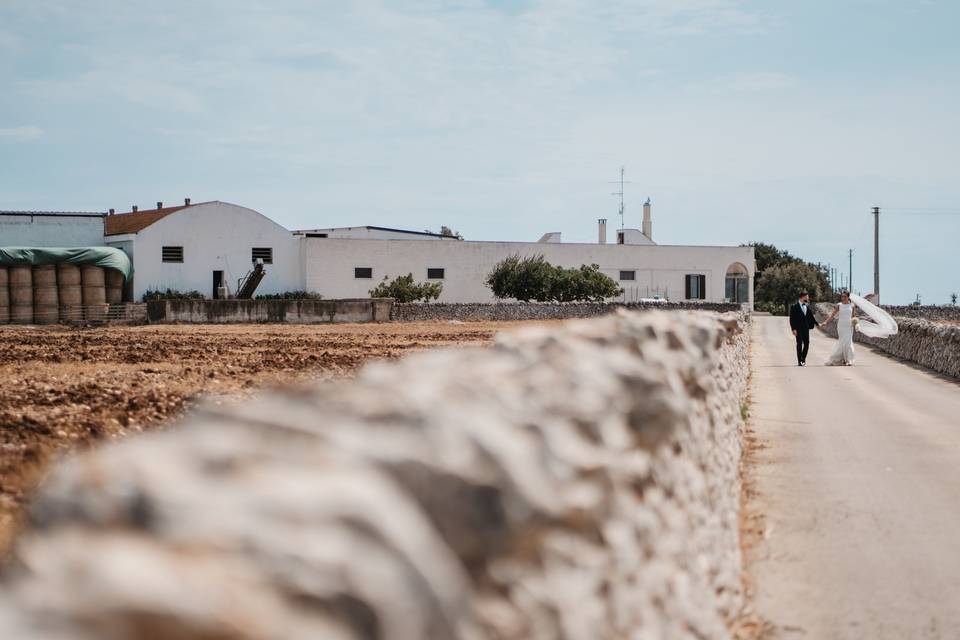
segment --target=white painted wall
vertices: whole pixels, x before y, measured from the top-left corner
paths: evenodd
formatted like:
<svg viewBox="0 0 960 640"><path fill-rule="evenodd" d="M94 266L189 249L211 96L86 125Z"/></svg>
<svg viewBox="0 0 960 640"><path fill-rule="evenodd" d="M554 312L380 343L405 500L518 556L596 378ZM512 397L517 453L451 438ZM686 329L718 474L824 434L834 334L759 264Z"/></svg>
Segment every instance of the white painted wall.
<svg viewBox="0 0 960 640"><path fill-rule="evenodd" d="M272 293L304 289L300 240L283 227L252 209L221 202L212 202L194 205L167 216L135 234L106 237L106 243L116 245L130 241L134 272L133 299L139 301L146 290L171 288L183 291L196 290L212 297L213 270L222 270L231 293L236 293L237 283L252 267L251 252L252 247L273 247L273 264L265 265L267 273L256 294ZM165 263L161 261L162 246L184 246L184 263Z"/></svg>
<svg viewBox="0 0 960 640"><path fill-rule="evenodd" d="M753 248L747 247L705 247L689 246L483 242L457 242L362 240L308 238L304 241L304 264L306 288L329 298L363 297L386 276L390 278L411 273L420 281L426 281L426 268L445 268L444 290L439 300L449 302L483 302L495 300L484 282L488 272L499 261L512 254L529 255L541 254L553 264L569 267L595 263L608 275L618 281L621 270L636 270L636 281L619 283L627 290L628 298L642 297L658 288L675 301L683 300L686 274L706 275L707 301L724 302L726 271L733 263L743 263L752 277L754 270ZM354 267L372 267L373 279L354 279ZM754 299L750 277L750 303Z"/></svg>
<svg viewBox="0 0 960 640"><path fill-rule="evenodd" d="M85 217L66 215L14 215L2 214L0 218L0 246L53 247L72 247L103 246L103 222L100 216Z"/></svg>

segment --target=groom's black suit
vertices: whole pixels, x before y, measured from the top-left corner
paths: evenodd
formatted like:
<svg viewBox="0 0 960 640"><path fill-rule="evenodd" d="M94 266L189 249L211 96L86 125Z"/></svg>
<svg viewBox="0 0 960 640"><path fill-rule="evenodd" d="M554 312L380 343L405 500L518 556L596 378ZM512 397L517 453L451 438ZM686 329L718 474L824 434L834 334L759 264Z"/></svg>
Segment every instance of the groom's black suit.
<svg viewBox="0 0 960 640"><path fill-rule="evenodd" d="M798 302L791 306L789 313L790 325L791 329L796 332L796 340L798 364L804 364L809 349L810 331L819 325L813 313L811 304L807 302L806 309L806 314L804 314L801 304Z"/></svg>

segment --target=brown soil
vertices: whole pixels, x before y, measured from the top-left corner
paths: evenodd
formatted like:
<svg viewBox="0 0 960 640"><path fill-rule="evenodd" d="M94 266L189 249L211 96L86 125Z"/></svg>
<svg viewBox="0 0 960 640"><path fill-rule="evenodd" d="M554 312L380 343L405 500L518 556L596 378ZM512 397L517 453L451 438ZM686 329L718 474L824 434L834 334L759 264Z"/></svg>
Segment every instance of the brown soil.
<svg viewBox="0 0 960 640"><path fill-rule="evenodd" d="M398 357L423 348L489 343L495 331L522 323L467 323L423 322L407 323L309 326L261 325L223 326L201 325L114 327L86 330L57 327L48 328L0 326L0 552L6 548L20 518L24 502L43 477L53 457L73 449L159 426L179 415L201 397L236 398L261 386L349 376L367 360Z"/></svg>

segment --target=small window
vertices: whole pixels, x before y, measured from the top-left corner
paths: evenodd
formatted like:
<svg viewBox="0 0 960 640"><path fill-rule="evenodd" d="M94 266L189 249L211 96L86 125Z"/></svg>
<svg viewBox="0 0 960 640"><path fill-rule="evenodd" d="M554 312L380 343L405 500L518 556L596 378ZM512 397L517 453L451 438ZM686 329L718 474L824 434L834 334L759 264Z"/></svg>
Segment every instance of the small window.
<svg viewBox="0 0 960 640"><path fill-rule="evenodd" d="M702 300L706 299L706 276L702 274L688 274L685 279L685 298L689 300Z"/></svg>
<svg viewBox="0 0 960 640"><path fill-rule="evenodd" d="M355 269L355 278L360 279L372 279L372 268L366 267L359 267Z"/></svg>
<svg viewBox="0 0 960 640"><path fill-rule="evenodd" d="M624 281L636 281L636 270L620 270L619 280Z"/></svg>
<svg viewBox="0 0 960 640"><path fill-rule="evenodd" d="M445 275L445 268L427 268L427 279L444 279Z"/></svg>
<svg viewBox="0 0 960 640"><path fill-rule="evenodd" d="M625 235L623 231L618 231L617 234L617 244L625 244Z"/></svg>
<svg viewBox="0 0 960 640"><path fill-rule="evenodd" d="M307 238L327 238L329 234L325 233L307 233L305 234Z"/></svg>
<svg viewBox="0 0 960 640"><path fill-rule="evenodd" d="M182 246L162 246L162 262L167 263L184 263L184 250Z"/></svg>
<svg viewBox="0 0 960 640"><path fill-rule="evenodd" d="M252 262L255 263L259 260L262 260L264 264L272 264L272 248L256 248L252 248Z"/></svg>

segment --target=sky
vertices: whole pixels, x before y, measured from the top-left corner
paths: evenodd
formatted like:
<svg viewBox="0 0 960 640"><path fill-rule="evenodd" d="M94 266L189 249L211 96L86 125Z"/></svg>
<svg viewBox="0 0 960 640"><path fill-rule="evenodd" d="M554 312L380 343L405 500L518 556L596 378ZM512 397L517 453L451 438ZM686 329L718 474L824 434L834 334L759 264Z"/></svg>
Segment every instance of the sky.
<svg viewBox="0 0 960 640"><path fill-rule="evenodd" d="M885 303L946 303L960 285L956 246L960 233L960 53L960 2L928 0L631 0L491 0L382 2L362 0L1 0L0 10L0 209L121 211L183 201L222 200L252 207L290 229L368 224L424 230L447 225L470 239L534 241L547 231L561 231L565 241L595 242L598 217L619 227L615 181L625 166L626 227L640 227L643 200L653 200L653 237L660 244L733 244L763 241L848 272L848 249L854 249L853 290L872 291L873 206L881 206L881 291Z"/></svg>

